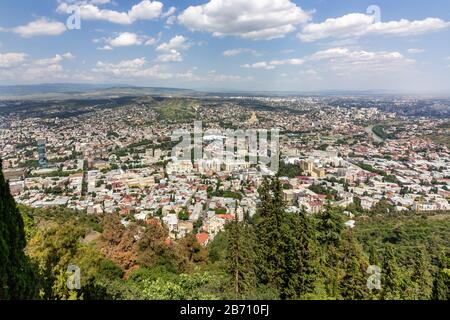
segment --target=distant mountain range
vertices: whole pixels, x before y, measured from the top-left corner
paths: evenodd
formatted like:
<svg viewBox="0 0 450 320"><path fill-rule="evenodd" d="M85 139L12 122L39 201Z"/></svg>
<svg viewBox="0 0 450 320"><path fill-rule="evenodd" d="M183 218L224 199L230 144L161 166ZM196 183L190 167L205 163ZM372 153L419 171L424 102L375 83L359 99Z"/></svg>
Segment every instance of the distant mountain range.
<svg viewBox="0 0 450 320"><path fill-rule="evenodd" d="M188 97L216 96L220 97L241 96L266 96L270 97L303 96L395 96L410 95L407 93L392 92L384 90L347 91L341 90L325 90L321 91L299 92L291 91L287 92L275 91L251 91L206 89L200 90L174 88L152 87L145 87L117 84L78 84L64 83L62 84L41 84L0 86L0 99L7 100L26 100L30 99L43 100L89 99L110 98L114 98L126 96L170 96L179 97L183 96ZM420 94L410 94L413 96L420 96Z"/></svg>
<svg viewBox="0 0 450 320"><path fill-rule="evenodd" d="M76 84L37 84L33 85L22 85L0 86L0 98L7 99L62 99L85 98L105 98L121 96L162 95L181 95L194 94L193 90L180 89L174 88L142 87L136 87L128 85L108 85Z"/></svg>

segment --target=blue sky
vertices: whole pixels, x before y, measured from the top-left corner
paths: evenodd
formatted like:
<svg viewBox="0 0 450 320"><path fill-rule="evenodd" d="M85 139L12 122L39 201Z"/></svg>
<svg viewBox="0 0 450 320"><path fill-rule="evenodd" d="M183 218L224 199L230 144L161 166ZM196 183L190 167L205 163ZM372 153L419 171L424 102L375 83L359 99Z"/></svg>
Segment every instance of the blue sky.
<svg viewBox="0 0 450 320"><path fill-rule="evenodd" d="M296 91L337 90L386 90L406 92L450 92L450 2L446 0L423 1L413 0L344 0L198 0L194 1L162 0L1 0L0 5L0 84L57 83L103 83L190 88L208 90L214 89ZM72 5L79 10L81 25L79 30L69 30L66 20L72 15L66 11Z"/></svg>

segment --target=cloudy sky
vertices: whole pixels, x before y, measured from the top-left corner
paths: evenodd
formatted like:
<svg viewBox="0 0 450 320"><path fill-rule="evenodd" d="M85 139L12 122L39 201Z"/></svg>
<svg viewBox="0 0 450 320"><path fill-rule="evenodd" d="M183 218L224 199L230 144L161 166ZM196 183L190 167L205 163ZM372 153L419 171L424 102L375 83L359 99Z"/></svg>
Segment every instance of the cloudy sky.
<svg viewBox="0 0 450 320"><path fill-rule="evenodd" d="M450 92L450 2L446 0L374 0L159 0L0 0L0 84L65 83L106 83L203 89L297 91L328 90L387 90L407 92ZM81 22L78 28L77 12Z"/></svg>

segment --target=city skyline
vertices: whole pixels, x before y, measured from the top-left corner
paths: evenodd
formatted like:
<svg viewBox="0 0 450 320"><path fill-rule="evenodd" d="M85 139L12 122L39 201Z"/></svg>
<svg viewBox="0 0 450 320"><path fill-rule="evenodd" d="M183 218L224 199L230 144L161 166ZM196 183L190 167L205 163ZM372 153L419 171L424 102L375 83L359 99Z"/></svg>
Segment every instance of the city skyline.
<svg viewBox="0 0 450 320"><path fill-rule="evenodd" d="M358 90L384 90L417 93L429 92L442 93L450 89L450 43L441 40L449 37L450 30L450 4L444 1L436 1L431 4L417 1L375 1L348 1L344 4L327 1L298 0L258 1L163 1L55 0L41 1L38 5L28 0L17 2L7 0L0 3L0 85L13 84L61 83L123 84L141 86L174 87L202 90L289 91ZM71 15L67 10L70 5L77 5L80 10L80 29L72 30L66 22Z"/></svg>

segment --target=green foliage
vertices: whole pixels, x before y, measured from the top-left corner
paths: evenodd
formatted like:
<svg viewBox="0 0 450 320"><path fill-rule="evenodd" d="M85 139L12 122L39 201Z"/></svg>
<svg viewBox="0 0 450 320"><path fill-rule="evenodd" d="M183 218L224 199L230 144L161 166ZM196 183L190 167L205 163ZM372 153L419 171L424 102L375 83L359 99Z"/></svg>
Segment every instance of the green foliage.
<svg viewBox="0 0 450 320"><path fill-rule="evenodd" d="M4 178L1 165L2 161L0 158L0 262L0 300L7 299L27 299L34 298L36 293L35 278L35 274L34 269L25 255L23 251L26 245L24 223L14 200L10 192L9 185Z"/></svg>
<svg viewBox="0 0 450 320"><path fill-rule="evenodd" d="M413 264L414 262L411 278L414 287L412 299L421 300L427 300L431 298L433 283L433 277L431 271L431 267L430 258L425 248L423 247L417 249L414 257Z"/></svg>
<svg viewBox="0 0 450 320"><path fill-rule="evenodd" d="M262 202L259 213L261 218L256 225L257 245L256 249L257 255L257 275L261 283L277 289L281 299L290 299L301 298L307 294L313 292L317 273L317 249L315 235L312 222L305 212L290 214L286 213L282 195L282 186L278 179L269 180L265 179L259 191Z"/></svg>
<svg viewBox="0 0 450 320"><path fill-rule="evenodd" d="M450 300L450 260L447 255L443 252L439 259L438 270L436 274L433 287L432 298L435 300Z"/></svg>
<svg viewBox="0 0 450 320"><path fill-rule="evenodd" d="M226 253L226 260L227 270L231 277L230 283L233 290L235 299L240 299L244 298L246 294L254 289L256 285L255 262L254 246L255 240L254 234L252 228L244 222L239 222L236 215L235 220L228 224L226 228L229 238Z"/></svg>
<svg viewBox="0 0 450 320"><path fill-rule="evenodd" d="M214 263L219 262L223 262L225 258L228 244L228 238L229 236L227 232L219 232L215 237L213 242L209 244L208 248L208 252L210 261Z"/></svg>
<svg viewBox="0 0 450 320"><path fill-rule="evenodd" d="M339 287L339 294L343 299L350 300L359 300L368 298L367 281L367 276L366 271L369 264L365 256L361 247L354 237L352 233L348 232L343 240L342 251L342 258L341 256L343 275L340 280Z"/></svg>
<svg viewBox="0 0 450 320"><path fill-rule="evenodd" d="M341 234L344 229L343 210L339 208L332 207L328 205L323 212L319 213L317 217L317 225L318 239L321 245L327 247L332 245L336 247L340 245L341 238Z"/></svg>
<svg viewBox="0 0 450 320"><path fill-rule="evenodd" d="M185 221L189 220L189 212L186 211L188 210L181 210L178 214L178 218L181 220Z"/></svg>
<svg viewBox="0 0 450 320"><path fill-rule="evenodd" d="M326 186L318 184L312 184L308 189L318 194L326 195L329 200L338 198L337 197L337 191L331 188L327 188Z"/></svg>
<svg viewBox="0 0 450 320"><path fill-rule="evenodd" d="M291 164L283 162L285 161L280 161L279 166L278 175L281 177L285 177L294 178L302 175L303 173L299 165Z"/></svg>
<svg viewBox="0 0 450 320"><path fill-rule="evenodd" d="M303 212L287 213L283 202L282 185L277 178L265 179L259 191L261 202L257 214L250 219L247 214L243 222L231 221L206 248L200 245L193 233L180 240L169 240L167 228L156 218L146 223L134 221L126 227L121 224L119 215L105 215L103 218L59 207L48 209L36 209L20 206L21 218L2 175L0 181L0 257L11 263L0 265L0 298L85 299L281 299L430 299L449 300L450 264L447 252L442 253L442 248L450 248L450 220L448 214L433 214L397 213L386 199L381 200L372 211L370 216L365 216L357 200L353 208L358 214L355 229L347 230L343 224L343 210L326 205L324 212L313 217ZM369 264L381 266L382 291L368 291L366 270ZM70 265L78 265L81 270L81 290L68 290L66 283L69 275L66 268ZM14 240L6 242L5 237L12 236ZM199 222L195 227L196 231L202 226ZM24 254L25 238L28 243ZM223 195L228 191L215 191ZM162 209L155 214L162 215Z"/></svg>
<svg viewBox="0 0 450 320"><path fill-rule="evenodd" d="M383 139L395 139L396 136L395 133L388 133L385 131L389 128L387 126L381 125L375 125L374 127L373 125L372 131L378 136Z"/></svg>
<svg viewBox="0 0 450 320"><path fill-rule="evenodd" d="M235 192L227 190L226 191L222 190L216 190L218 191L211 192L211 196L220 197L230 198L240 200L242 200L242 194L238 192Z"/></svg>
<svg viewBox="0 0 450 320"><path fill-rule="evenodd" d="M400 300L402 296L402 275L399 267L397 263L397 259L394 252L392 245L388 245L385 250L383 259L382 276L381 287L382 285L381 298L383 300Z"/></svg>
<svg viewBox="0 0 450 320"><path fill-rule="evenodd" d="M154 280L145 279L142 284L143 288L142 293L143 298L147 300L213 300L218 299L214 292L214 285L218 279L205 271L204 273L195 273L191 275L183 274L172 280L164 280L159 278Z"/></svg>
<svg viewBox="0 0 450 320"><path fill-rule="evenodd" d="M178 122L189 121L195 118L196 113L194 108L198 103L194 100L182 98L171 98L169 99L165 99L160 102L156 105L155 110L157 112L159 120L163 120L167 121Z"/></svg>

